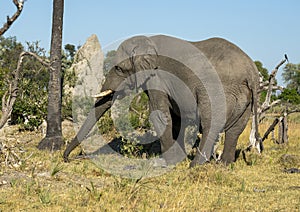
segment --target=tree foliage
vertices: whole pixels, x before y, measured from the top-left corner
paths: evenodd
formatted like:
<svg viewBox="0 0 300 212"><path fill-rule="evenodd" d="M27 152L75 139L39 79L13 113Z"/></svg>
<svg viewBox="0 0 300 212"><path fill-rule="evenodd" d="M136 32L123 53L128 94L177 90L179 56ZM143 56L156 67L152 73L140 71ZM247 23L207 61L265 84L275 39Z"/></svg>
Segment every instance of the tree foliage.
<svg viewBox="0 0 300 212"><path fill-rule="evenodd" d="M287 83L287 88L291 89L295 89L299 94L300 92L300 64L294 64L290 63L286 65L283 71L283 73L282 75L284 79L284 82Z"/></svg>
<svg viewBox="0 0 300 212"><path fill-rule="evenodd" d="M36 129L46 117L47 112L48 92L49 70L38 61L31 57L25 57L23 64L19 84L18 96L14 105L11 117L11 124L20 124L21 129L30 130ZM27 42L25 47L17 41L16 37L0 37L0 101L2 101L2 97L9 87L13 72L16 69L18 60L21 52L26 51L31 52L43 59L49 61L49 56L47 56L45 48L40 47L39 41L31 42ZM70 87L74 87L76 78L74 73L65 71L67 69L72 65L73 57L69 48L62 51L62 84L66 85ZM72 116L72 103L71 98L67 98L68 94L62 93L63 98L62 107L62 118L68 118ZM70 43L65 46L72 46Z"/></svg>
<svg viewBox="0 0 300 212"><path fill-rule="evenodd" d="M285 102L287 102L295 105L300 104L300 96L296 89L294 88L291 89L287 88L286 88L279 96L278 98Z"/></svg>
<svg viewBox="0 0 300 212"><path fill-rule="evenodd" d="M263 77L263 81L265 81L269 79L269 75L268 70L264 67L263 66L262 62L258 61L254 61L255 64L258 70L261 74Z"/></svg>
<svg viewBox="0 0 300 212"><path fill-rule="evenodd" d="M70 44L66 44L64 47L65 51L65 55L67 59L73 62L74 57L76 52L76 48L75 45Z"/></svg>
<svg viewBox="0 0 300 212"><path fill-rule="evenodd" d="M8 88L11 77L11 72L16 69L18 60L20 54L24 49L24 48L21 43L17 42L17 41L16 37L12 37L6 38L0 36L0 97L2 97L5 92ZM2 103L2 99L0 98L1 103Z"/></svg>
<svg viewBox="0 0 300 212"><path fill-rule="evenodd" d="M291 103L292 104L300 104L300 64L295 64L289 63L284 67L282 75L285 83L287 84L285 90L281 93L279 97L282 101Z"/></svg>
<svg viewBox="0 0 300 212"><path fill-rule="evenodd" d="M19 80L19 95L17 99L13 108L12 117L12 123L25 123L24 128L32 130L38 127L42 122L45 117L46 111L47 97L48 89L49 73L47 67L43 66L40 62L28 57L26 57L25 61L24 61L20 79ZM26 52L27 50L46 60L46 50L39 46L39 42L27 42Z"/></svg>

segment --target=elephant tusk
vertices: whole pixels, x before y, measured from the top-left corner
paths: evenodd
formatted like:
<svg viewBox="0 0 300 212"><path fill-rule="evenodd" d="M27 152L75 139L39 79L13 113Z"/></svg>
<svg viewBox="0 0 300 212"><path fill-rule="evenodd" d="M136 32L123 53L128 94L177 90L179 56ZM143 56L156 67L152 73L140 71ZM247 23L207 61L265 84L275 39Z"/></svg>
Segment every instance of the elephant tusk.
<svg viewBox="0 0 300 212"><path fill-rule="evenodd" d="M96 94L91 97L96 98L104 97L114 92L112 91L114 90L106 90L98 94Z"/></svg>

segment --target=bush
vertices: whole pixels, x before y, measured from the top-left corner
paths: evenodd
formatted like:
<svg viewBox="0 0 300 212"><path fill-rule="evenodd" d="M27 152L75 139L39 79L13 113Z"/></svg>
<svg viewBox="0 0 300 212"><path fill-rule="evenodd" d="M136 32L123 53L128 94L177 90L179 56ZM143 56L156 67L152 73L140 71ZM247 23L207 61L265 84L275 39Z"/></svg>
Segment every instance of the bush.
<svg viewBox="0 0 300 212"><path fill-rule="evenodd" d="M36 129L46 117L47 112L48 94L49 70L38 61L30 57L25 57L23 61L22 68L19 79L19 83L18 96L14 105L11 117L11 124L22 124L21 129L28 130ZM43 59L50 59L46 54L46 50L39 46L39 42L26 42L27 47L26 48L13 37L5 38L0 36L0 106L1 104L2 97L9 88L13 75L14 71L17 67L17 65L20 54L23 50L34 53ZM62 66L62 82L70 87L74 87L76 79L75 73L64 71L72 65L75 47L73 49L70 44L64 53L63 51ZM72 117L72 100L69 95L62 92L62 114L63 118Z"/></svg>
<svg viewBox="0 0 300 212"><path fill-rule="evenodd" d="M279 96L278 98L285 102L288 102L294 105L300 104L300 95L297 91L296 89L290 89L286 88Z"/></svg>

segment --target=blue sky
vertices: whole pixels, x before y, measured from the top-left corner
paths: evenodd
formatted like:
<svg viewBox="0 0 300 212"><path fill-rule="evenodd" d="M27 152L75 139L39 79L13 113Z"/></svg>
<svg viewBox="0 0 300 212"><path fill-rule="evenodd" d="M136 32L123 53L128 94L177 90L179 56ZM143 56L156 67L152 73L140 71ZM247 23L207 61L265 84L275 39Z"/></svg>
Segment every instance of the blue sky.
<svg viewBox="0 0 300 212"><path fill-rule="evenodd" d="M107 0L65 1L65 6L63 40L64 44L70 43L76 45L82 45L91 34L96 34L103 48L118 39L138 34L153 33L166 34L193 41L205 39L211 37L223 37L235 43L241 48L254 60L260 60L270 72L287 52L291 63L300 63L300 29L299 25L300 15L300 0L254 0L250 1L236 0L165 0ZM50 43L52 12L52 0L26 0L22 14L15 24L6 32L5 36L16 36L18 41L40 41L41 46L49 50ZM0 23L3 24L7 15L12 15L15 10L12 0L0 0ZM278 76L281 83L280 72Z"/></svg>

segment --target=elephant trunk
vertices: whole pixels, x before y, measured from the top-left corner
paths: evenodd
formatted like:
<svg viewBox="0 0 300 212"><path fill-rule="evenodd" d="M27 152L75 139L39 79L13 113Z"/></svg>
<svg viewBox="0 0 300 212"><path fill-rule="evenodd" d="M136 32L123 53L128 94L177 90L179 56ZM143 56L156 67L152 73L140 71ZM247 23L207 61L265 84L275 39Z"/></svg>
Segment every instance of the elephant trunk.
<svg viewBox="0 0 300 212"><path fill-rule="evenodd" d="M66 149L64 152L63 157L65 162L68 162L68 157L71 152L85 139L91 130L102 115L111 107L112 103L112 97L113 92L107 92L107 95L102 95L102 97L98 100L96 102L94 106L90 112L89 113L87 118L74 139L68 144Z"/></svg>

